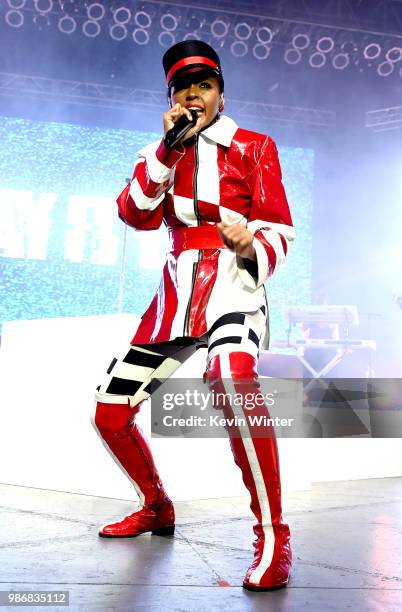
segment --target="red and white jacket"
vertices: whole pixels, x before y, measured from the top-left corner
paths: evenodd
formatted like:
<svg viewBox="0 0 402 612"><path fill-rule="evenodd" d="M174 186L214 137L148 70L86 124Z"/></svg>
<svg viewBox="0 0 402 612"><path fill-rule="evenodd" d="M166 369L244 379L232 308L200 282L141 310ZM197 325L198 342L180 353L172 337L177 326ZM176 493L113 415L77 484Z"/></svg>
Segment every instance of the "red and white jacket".
<svg viewBox="0 0 402 612"><path fill-rule="evenodd" d="M177 149L168 150L161 140L151 144L140 150L132 179L117 200L120 219L137 230L155 230L164 222L169 231L171 242L159 288L142 318L132 343L148 343L165 341L184 336L201 337L219 317L229 312L254 312L266 303L264 283L284 261L290 244L295 235L281 174L276 145L270 137L239 128L233 120L222 115L217 122L197 135L196 139ZM226 224L243 223L254 236L253 245L256 251L257 262L244 259L225 247L215 226L220 221Z"/></svg>

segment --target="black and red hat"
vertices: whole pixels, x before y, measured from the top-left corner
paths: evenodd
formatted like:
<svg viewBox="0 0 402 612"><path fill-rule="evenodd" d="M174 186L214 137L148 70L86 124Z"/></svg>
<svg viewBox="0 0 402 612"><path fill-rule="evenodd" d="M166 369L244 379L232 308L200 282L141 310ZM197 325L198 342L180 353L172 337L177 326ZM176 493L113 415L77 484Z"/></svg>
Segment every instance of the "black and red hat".
<svg viewBox="0 0 402 612"><path fill-rule="evenodd" d="M215 50L208 44L200 40L187 40L177 43L167 50L163 57L163 65L165 72L168 88L172 86L180 79L185 76L189 76L193 73L197 73L197 77L205 78L208 76L213 76L217 78L221 89L223 92L224 84L220 62L220 60Z"/></svg>

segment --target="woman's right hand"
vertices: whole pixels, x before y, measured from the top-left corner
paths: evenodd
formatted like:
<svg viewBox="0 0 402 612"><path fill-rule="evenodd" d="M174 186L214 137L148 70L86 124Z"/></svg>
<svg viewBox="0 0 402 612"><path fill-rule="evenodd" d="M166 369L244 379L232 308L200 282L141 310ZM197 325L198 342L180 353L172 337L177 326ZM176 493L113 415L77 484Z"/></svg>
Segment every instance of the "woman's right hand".
<svg viewBox="0 0 402 612"><path fill-rule="evenodd" d="M184 115L192 122L192 116L189 110L177 103L168 111L163 114L163 120L164 134L174 127L175 123ZM189 130L181 140L180 142L192 137L199 130L200 126L201 119L198 118L196 125Z"/></svg>

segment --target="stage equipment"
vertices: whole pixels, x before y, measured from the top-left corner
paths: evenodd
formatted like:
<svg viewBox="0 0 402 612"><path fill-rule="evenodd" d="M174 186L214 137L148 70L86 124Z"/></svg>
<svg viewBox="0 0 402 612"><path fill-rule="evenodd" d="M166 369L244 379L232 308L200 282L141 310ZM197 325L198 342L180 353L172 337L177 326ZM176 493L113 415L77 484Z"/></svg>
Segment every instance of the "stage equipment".
<svg viewBox="0 0 402 612"><path fill-rule="evenodd" d="M358 325L359 321L356 305L303 305L285 308L285 316L289 323L286 341L279 341L273 342L273 346L280 348L289 348L293 350L299 360L313 378L322 378L328 375L346 356L356 350L363 350L376 351L376 343L371 340L348 338L350 325ZM291 339L292 329L297 324L302 324L308 328L310 324L318 327L324 325L331 326L336 325L342 328L345 337L340 339L325 338ZM307 349L320 351L337 350L333 356L324 358L321 367L315 369L304 356Z"/></svg>
<svg viewBox="0 0 402 612"><path fill-rule="evenodd" d="M303 407L308 433L314 437L332 437L369 434L368 426L355 411L350 401L354 398L353 392L354 384L348 383L344 389L344 383L340 383L341 389L328 376L345 357L356 351L367 351L371 353L376 350L376 344L373 340L348 338L350 325L359 325L358 308L354 305L304 305L286 308L285 315L289 323L287 341L272 342L274 347L291 349L304 369ZM337 328L342 330L345 336L340 339L315 337L303 339L291 339L292 330L296 324L303 325L305 329L313 330L314 335L319 334L321 329L323 336ZM371 365L371 359L369 358L367 377L372 378L374 374ZM364 402L366 387L365 383L359 397ZM317 353L318 360L313 357Z"/></svg>
<svg viewBox="0 0 402 612"><path fill-rule="evenodd" d="M273 346L280 348L290 348L294 349L299 360L311 373L314 378L321 378L325 376L347 355L356 350L365 350L376 351L376 343L372 340L357 340L345 338L341 340L319 339L296 340L288 342L286 341L274 341ZM312 367L304 357L303 353L305 349L321 350L336 349L337 354L318 371Z"/></svg>
<svg viewBox="0 0 402 612"><path fill-rule="evenodd" d="M297 323L335 323L343 325L347 327L351 325L357 325L359 322L357 308L355 305L304 305L285 308L285 315L291 326Z"/></svg>
<svg viewBox="0 0 402 612"><path fill-rule="evenodd" d="M393 107L374 110L366 112L365 127L374 131L377 132L401 128L402 126L402 105Z"/></svg>
<svg viewBox="0 0 402 612"><path fill-rule="evenodd" d="M365 0L364 10L350 0L339 0L335 3L304 2L301 13L298 1L282 0L274 3L261 0L252 2L217 0L202 0L201 6L195 6L192 1L171 3L152 0L134 7L132 2L111 3L105 0L89 3L76 0L34 0L28 3L24 0L9 0L0 4L0 17L12 28L42 26L41 16L49 15L49 26L56 26L62 34L83 33L88 38L109 35L116 43L130 38L134 44L141 45L156 41L165 48L177 41L191 38L202 40L236 57L251 56L260 62L278 58L289 64L296 64L304 60L303 64L315 69L330 66L335 70L373 70L381 77L397 78L399 72L395 67L402 64L402 3L398 0Z"/></svg>
<svg viewBox="0 0 402 612"><path fill-rule="evenodd" d="M20 96L51 102L56 100L66 103L129 111L157 111L164 112L166 108L166 92L153 90L107 85L101 83L39 77L0 72L0 95L15 97ZM287 106L280 104L271 104L233 99L228 99L226 104L234 109L237 118L257 118L269 121L270 125L290 127L324 132L328 132L335 127L335 112L327 110ZM76 26L74 21L66 16L62 26L66 28L65 33L71 33ZM138 31L147 33L147 31L138 29Z"/></svg>

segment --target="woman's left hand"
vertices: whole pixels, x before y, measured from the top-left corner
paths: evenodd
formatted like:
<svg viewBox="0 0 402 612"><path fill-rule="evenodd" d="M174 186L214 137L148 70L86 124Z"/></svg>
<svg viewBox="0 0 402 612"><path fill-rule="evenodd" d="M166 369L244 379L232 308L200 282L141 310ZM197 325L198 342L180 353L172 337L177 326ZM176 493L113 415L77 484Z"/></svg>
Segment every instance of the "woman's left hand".
<svg viewBox="0 0 402 612"><path fill-rule="evenodd" d="M218 230L225 245L241 257L256 261L256 251L252 244L254 236L244 225L238 223L227 225L221 222L217 224Z"/></svg>

